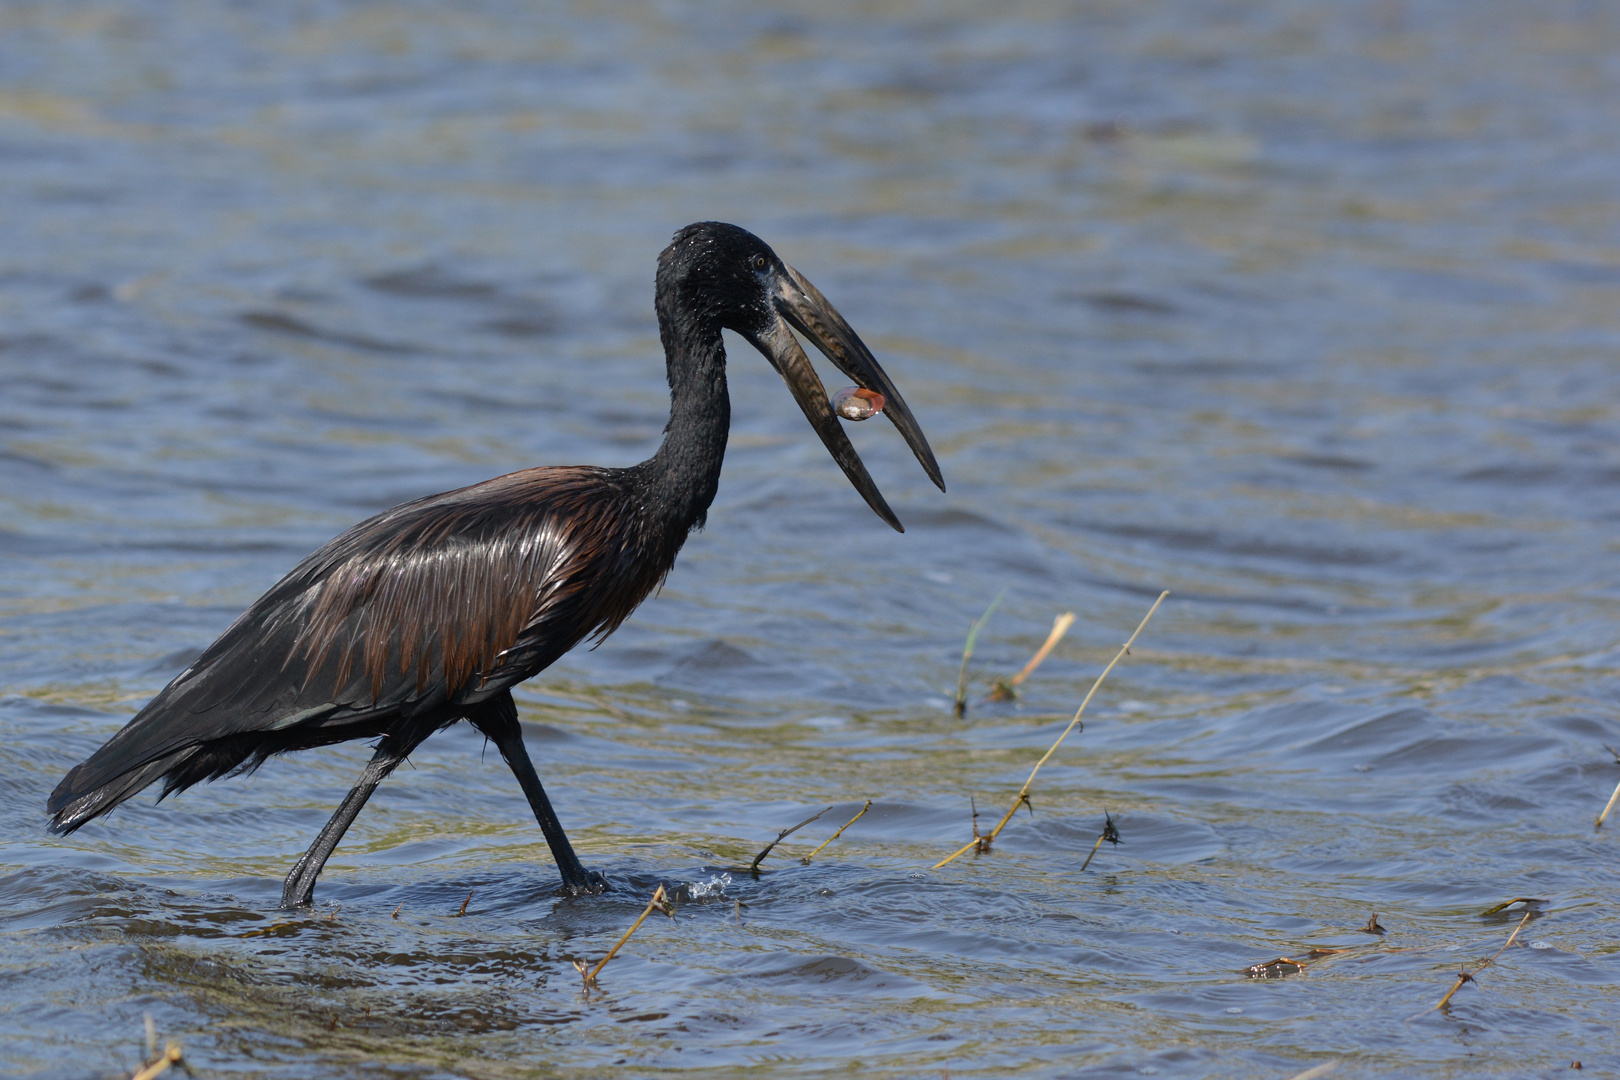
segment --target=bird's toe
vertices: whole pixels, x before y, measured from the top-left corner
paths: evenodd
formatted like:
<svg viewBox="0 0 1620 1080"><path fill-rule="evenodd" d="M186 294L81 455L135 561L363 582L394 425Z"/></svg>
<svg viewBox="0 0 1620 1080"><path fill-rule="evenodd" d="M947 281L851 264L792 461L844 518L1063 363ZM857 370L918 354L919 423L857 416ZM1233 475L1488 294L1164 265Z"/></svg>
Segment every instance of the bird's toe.
<svg viewBox="0 0 1620 1080"><path fill-rule="evenodd" d="M589 895L612 891L612 888L605 876L594 871L582 870L580 874L564 882L564 891L571 896Z"/></svg>

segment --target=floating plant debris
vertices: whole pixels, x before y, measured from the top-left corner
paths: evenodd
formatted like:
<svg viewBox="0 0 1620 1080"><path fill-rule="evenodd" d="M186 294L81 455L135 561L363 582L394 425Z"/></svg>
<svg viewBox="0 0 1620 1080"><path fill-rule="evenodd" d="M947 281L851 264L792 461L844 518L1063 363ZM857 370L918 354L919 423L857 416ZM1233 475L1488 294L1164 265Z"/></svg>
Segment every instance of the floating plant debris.
<svg viewBox="0 0 1620 1080"><path fill-rule="evenodd" d="M1351 952L1351 949L1339 948L1313 948L1300 959L1284 956L1248 967L1242 972L1252 978L1281 978L1300 973L1306 970L1310 963L1331 956Z"/></svg>
<svg viewBox="0 0 1620 1080"><path fill-rule="evenodd" d="M1524 904L1528 908L1546 904L1547 900L1539 898L1523 897L1517 897L1508 901L1500 903L1480 912L1481 917L1497 914L1516 904Z"/></svg>
<svg viewBox="0 0 1620 1080"><path fill-rule="evenodd" d="M1279 978L1298 973L1306 969L1307 964L1303 961L1285 957L1279 957L1273 960L1253 965L1244 970L1252 978Z"/></svg>
<svg viewBox="0 0 1620 1080"><path fill-rule="evenodd" d="M877 392L857 387L846 387L836 392L831 399L832 410L846 420L859 422L870 418L881 412L885 404L885 397Z"/></svg>

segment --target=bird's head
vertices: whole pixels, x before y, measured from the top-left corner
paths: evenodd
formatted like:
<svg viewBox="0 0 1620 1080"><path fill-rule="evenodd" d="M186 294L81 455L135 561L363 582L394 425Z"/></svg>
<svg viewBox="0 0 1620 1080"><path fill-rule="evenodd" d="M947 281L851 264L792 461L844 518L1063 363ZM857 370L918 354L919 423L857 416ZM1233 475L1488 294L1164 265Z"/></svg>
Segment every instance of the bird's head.
<svg viewBox="0 0 1620 1080"><path fill-rule="evenodd" d="M682 228L659 258L657 286L661 323L667 338L681 320L698 329L731 329L752 343L776 369L833 457L875 512L899 532L904 529L875 486L832 409L824 386L794 335L796 329L860 387L883 396L883 411L899 430L931 480L943 491L946 487L932 451L899 391L855 332L813 284L779 258L764 241L736 225L704 221Z"/></svg>

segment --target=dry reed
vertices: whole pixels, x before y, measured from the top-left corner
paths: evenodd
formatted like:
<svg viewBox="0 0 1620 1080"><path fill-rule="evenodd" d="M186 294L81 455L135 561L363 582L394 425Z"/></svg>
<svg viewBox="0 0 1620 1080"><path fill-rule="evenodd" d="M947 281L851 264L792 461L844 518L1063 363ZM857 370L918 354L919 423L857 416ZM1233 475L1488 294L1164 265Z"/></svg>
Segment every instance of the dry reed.
<svg viewBox="0 0 1620 1080"><path fill-rule="evenodd" d="M872 805L872 800L868 799L863 807L852 819L839 829L830 837L806 856L801 859L801 864L809 864L813 858L840 836L846 830L863 816Z"/></svg>
<svg viewBox="0 0 1620 1080"><path fill-rule="evenodd" d="M1504 944L1488 959L1484 961L1472 971L1458 971L1456 981L1435 1006L1409 1019L1415 1019L1430 1012L1445 1009L1452 997L1466 983L1474 980L1477 975L1495 962L1506 949L1511 946L1521 931L1535 913L1531 910L1526 910L1517 925ZM1486 914L1493 913L1520 901L1516 899L1492 908Z"/></svg>
<svg viewBox="0 0 1620 1080"><path fill-rule="evenodd" d="M581 975L586 989L595 988L597 976L605 966L618 952L654 910L658 909L673 917L673 912L665 901L665 891L663 886L659 885L642 913L594 968L588 968L586 964L578 960L571 961Z"/></svg>
<svg viewBox="0 0 1620 1080"><path fill-rule="evenodd" d="M1067 612L1055 618L1052 629L1043 644L1021 670L1009 679L996 681L989 695L990 700L1011 700L1016 698L1018 693L1017 689L1049 655L1069 630L1075 620L1075 613Z"/></svg>
<svg viewBox="0 0 1620 1080"><path fill-rule="evenodd" d="M1106 677L1123 657L1129 654L1130 648L1162 602L1170 594L1167 590L1162 592L1132 634L1093 683L1069 724L1037 763L1004 816L986 837L977 837L934 865L933 869L941 868L976 846L983 852L1011 819L1020 805L1029 805L1029 790L1038 772L1056 751L1072 730L1080 723L1086 707Z"/></svg>
<svg viewBox="0 0 1620 1080"><path fill-rule="evenodd" d="M184 1062L181 1048L177 1042L168 1041L161 1056L157 1050L157 1038L155 1024L149 1013L144 1018L146 1052L143 1065L133 1074L132 1080L152 1080L174 1065L178 1065L189 1074L189 1070Z"/></svg>
<svg viewBox="0 0 1620 1080"><path fill-rule="evenodd" d="M1600 828L1603 824L1606 818L1614 808L1617 802L1620 802L1620 784L1617 784L1616 788L1605 807L1596 817L1594 828Z"/></svg>
<svg viewBox="0 0 1620 1080"><path fill-rule="evenodd" d="M1318 1065L1297 1074L1288 1080L1317 1080L1335 1071L1339 1063L1336 1059Z"/></svg>
<svg viewBox="0 0 1620 1080"><path fill-rule="evenodd" d="M1613 794L1612 794L1603 810L1598 814L1595 820L1594 829L1601 828L1605 820L1620 800L1620 783L1618 783ZM1620 752L1604 743L1604 747L1614 756L1616 764L1620 764Z"/></svg>
<svg viewBox="0 0 1620 1080"><path fill-rule="evenodd" d="M177 1042L169 1041L166 1046L164 1053L155 1060L144 1066L133 1075L132 1080L152 1080L174 1065L183 1065L183 1054L180 1046Z"/></svg>

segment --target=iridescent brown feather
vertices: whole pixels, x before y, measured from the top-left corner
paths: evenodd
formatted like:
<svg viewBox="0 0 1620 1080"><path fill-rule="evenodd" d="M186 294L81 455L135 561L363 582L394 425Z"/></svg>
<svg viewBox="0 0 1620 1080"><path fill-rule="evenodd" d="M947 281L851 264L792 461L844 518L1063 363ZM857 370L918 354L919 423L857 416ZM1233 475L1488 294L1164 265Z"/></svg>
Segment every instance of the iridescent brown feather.
<svg viewBox="0 0 1620 1080"><path fill-rule="evenodd" d="M393 669L402 676L414 673L418 695L440 674L451 698L497 669L505 653L585 591L600 591L601 576L590 572L612 547L628 539L621 494L604 469L540 468L515 473L434 500L430 513L412 513L417 503L372 520L353 539L356 550L304 597L304 627L288 660L306 665L305 685L326 671L328 654L338 653L333 689L344 686L358 663L378 699ZM621 580L634 594L596 608L588 624L571 627L569 646L594 632L611 632L646 593Z"/></svg>

